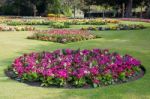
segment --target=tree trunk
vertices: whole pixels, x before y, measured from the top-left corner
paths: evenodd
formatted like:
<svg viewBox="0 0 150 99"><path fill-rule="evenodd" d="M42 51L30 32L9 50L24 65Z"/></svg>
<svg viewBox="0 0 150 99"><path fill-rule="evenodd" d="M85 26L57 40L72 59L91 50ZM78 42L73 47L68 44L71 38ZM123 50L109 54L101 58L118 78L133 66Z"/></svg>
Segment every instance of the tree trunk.
<svg viewBox="0 0 150 99"><path fill-rule="evenodd" d="M89 12L88 10L89 14L88 16L90 20L91 15L90 11L91 12L90 4L89 6L89 10L88 8Z"/></svg>
<svg viewBox="0 0 150 99"><path fill-rule="evenodd" d="M16 1L18 2L17 13L18 16L20 16L20 0Z"/></svg>
<svg viewBox="0 0 150 99"><path fill-rule="evenodd" d="M18 8L17 11L17 15L20 16L20 8Z"/></svg>
<svg viewBox="0 0 150 99"><path fill-rule="evenodd" d="M37 10L37 8L35 4L33 4L33 15L36 16Z"/></svg>
<svg viewBox="0 0 150 99"><path fill-rule="evenodd" d="M124 16L125 12L125 3L123 3L122 6L122 18L124 18L125 14Z"/></svg>
<svg viewBox="0 0 150 99"><path fill-rule="evenodd" d="M142 10L143 6L141 6L140 17L141 19L143 16L143 8Z"/></svg>
<svg viewBox="0 0 150 99"><path fill-rule="evenodd" d="M105 18L105 10L103 10L103 18Z"/></svg>
<svg viewBox="0 0 150 99"><path fill-rule="evenodd" d="M76 16L76 7L74 5L74 20Z"/></svg>
<svg viewBox="0 0 150 99"><path fill-rule="evenodd" d="M107 7L108 6L104 6L103 13L103 18L105 18L105 14Z"/></svg>
<svg viewBox="0 0 150 99"><path fill-rule="evenodd" d="M128 17L126 18L132 17L132 12L133 0L128 0L128 2L126 6L126 10L125 17Z"/></svg>

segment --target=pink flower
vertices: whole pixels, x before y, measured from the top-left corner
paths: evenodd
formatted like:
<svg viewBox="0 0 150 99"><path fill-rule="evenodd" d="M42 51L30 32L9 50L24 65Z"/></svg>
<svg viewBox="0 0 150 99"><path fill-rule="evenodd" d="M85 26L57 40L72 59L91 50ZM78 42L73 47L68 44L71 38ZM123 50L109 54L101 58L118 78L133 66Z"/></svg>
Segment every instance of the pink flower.
<svg viewBox="0 0 150 99"><path fill-rule="evenodd" d="M99 70L98 67L94 67L90 69L91 74L94 75L98 75L99 74Z"/></svg>
<svg viewBox="0 0 150 99"><path fill-rule="evenodd" d="M97 79L98 75L103 75L107 74L111 75L114 79L119 79L119 74L125 72L127 77L133 75L135 72L135 70L131 68L135 67L139 67L141 63L140 62L140 61L133 57L129 55L126 55L122 56L116 53L111 53L107 50L101 50L97 49L89 50L75 50L67 49L65 50L57 50L53 52L46 52L36 53L24 54L23 56L16 58L12 64L13 69L18 75L20 78L25 73L35 73L39 75L44 78L49 76L53 78L54 82L57 78L61 78L67 82L71 79L72 82L76 82L74 81L82 78L85 79L85 83L89 83L86 79L86 78L91 79L93 83L98 84L101 82Z"/></svg>
<svg viewBox="0 0 150 99"><path fill-rule="evenodd" d="M67 70L63 69L62 70L58 70L56 74L59 78L68 78L68 75Z"/></svg>
<svg viewBox="0 0 150 99"><path fill-rule="evenodd" d="M91 81L94 82L92 83L98 84L101 82L97 79L95 79Z"/></svg>
<svg viewBox="0 0 150 99"><path fill-rule="evenodd" d="M50 69L49 69L44 72L46 76L54 76L53 71Z"/></svg>

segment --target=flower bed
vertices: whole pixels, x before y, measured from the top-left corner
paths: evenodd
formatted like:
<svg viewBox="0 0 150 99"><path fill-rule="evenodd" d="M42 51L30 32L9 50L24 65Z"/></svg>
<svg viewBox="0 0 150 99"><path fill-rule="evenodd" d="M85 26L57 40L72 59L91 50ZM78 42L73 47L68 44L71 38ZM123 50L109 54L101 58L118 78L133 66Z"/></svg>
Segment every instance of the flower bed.
<svg viewBox="0 0 150 99"><path fill-rule="evenodd" d="M111 23L116 24L120 22L118 20L106 19L61 19L59 20L51 18L51 20L47 19L21 19L7 20L3 22L7 23L7 25L17 26L18 25L49 25L56 22L57 24L57 22L61 22L69 25L104 25L108 23Z"/></svg>
<svg viewBox="0 0 150 99"><path fill-rule="evenodd" d="M30 39L34 39L48 41L56 42L61 43L76 42L76 41L87 40L96 38L98 37L91 34L87 31L79 30L74 30L58 29L51 29L53 30L42 31L38 31L31 36L27 38Z"/></svg>
<svg viewBox="0 0 150 99"><path fill-rule="evenodd" d="M145 28L144 25L140 24L139 25L137 24L125 25L127 24L119 24L115 26L98 27L91 27L93 26L86 28L81 28L81 30L97 30L101 31L110 30L135 30L144 29Z"/></svg>
<svg viewBox="0 0 150 99"><path fill-rule="evenodd" d="M71 19L73 20L69 20L67 21L66 19L66 23L70 24L71 25L104 25L108 23L111 23L116 24L120 22L118 20L106 19Z"/></svg>
<svg viewBox="0 0 150 99"><path fill-rule="evenodd" d="M74 20L69 20L64 23L66 23L70 25L103 25L108 24L104 21L106 20L102 20L88 19L79 19L81 20L77 19L72 19Z"/></svg>
<svg viewBox="0 0 150 99"><path fill-rule="evenodd" d="M58 18L56 17L61 18L66 18L66 16L62 14L54 14L50 13L46 16L51 18L52 16L52 18L54 17Z"/></svg>
<svg viewBox="0 0 150 99"><path fill-rule="evenodd" d="M47 25L51 24L51 21L40 19L39 20L33 19L20 19L18 20L14 20L6 22L8 26L9 25L13 26L24 25Z"/></svg>
<svg viewBox="0 0 150 99"><path fill-rule="evenodd" d="M11 68L9 68L9 72L10 70L11 72L10 78L11 77L19 81L32 82L38 82L43 86L53 86L74 87L96 87L109 85L114 84L116 84L128 81L133 78L140 74L142 70L141 69L140 67L141 65L140 61L129 55L126 55L122 56L119 54L115 52L110 53L108 50L92 49L94 50L77 50L65 49L63 50L57 50L53 52L47 52L35 53L25 54L15 59L13 63Z"/></svg>
<svg viewBox="0 0 150 99"><path fill-rule="evenodd" d="M0 26L0 31L34 31L36 29L34 27L30 27L28 26L24 27L12 26Z"/></svg>
<svg viewBox="0 0 150 99"><path fill-rule="evenodd" d="M55 23L50 24L50 28L59 28L57 29L65 28L69 28L70 26L71 25L64 23L66 22L53 22Z"/></svg>
<svg viewBox="0 0 150 99"><path fill-rule="evenodd" d="M131 21L142 22L146 22L150 23L150 19L146 19L134 18L122 18L119 20L127 21Z"/></svg>
<svg viewBox="0 0 150 99"><path fill-rule="evenodd" d="M15 26L26 25L48 25L52 28L69 28L69 24L68 24L65 22L61 22L51 21L41 20L37 21L39 20L29 20L31 21L27 20L19 20L11 21L7 20L4 22L8 24L7 25L11 26Z"/></svg>

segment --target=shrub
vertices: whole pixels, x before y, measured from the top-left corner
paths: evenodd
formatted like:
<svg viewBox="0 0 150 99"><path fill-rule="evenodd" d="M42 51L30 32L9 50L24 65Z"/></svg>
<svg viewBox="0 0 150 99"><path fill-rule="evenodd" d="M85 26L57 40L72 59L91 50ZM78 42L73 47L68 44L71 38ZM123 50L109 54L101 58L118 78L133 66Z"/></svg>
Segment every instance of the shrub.
<svg viewBox="0 0 150 99"><path fill-rule="evenodd" d="M17 58L16 58L12 64L12 70L16 76L14 76L16 80L23 81L28 81L32 82L37 81L41 83L41 86L52 86L50 85L61 86L82 87L89 86L98 87L100 86L113 84L123 82L128 80L135 76L135 75L140 73L141 69L140 68L141 62L138 60L129 55L126 55L122 56L119 54L115 52L110 53L108 50L92 49L94 50L78 50L64 49L62 50L57 50L53 52L46 52L36 53L24 54L24 55Z"/></svg>

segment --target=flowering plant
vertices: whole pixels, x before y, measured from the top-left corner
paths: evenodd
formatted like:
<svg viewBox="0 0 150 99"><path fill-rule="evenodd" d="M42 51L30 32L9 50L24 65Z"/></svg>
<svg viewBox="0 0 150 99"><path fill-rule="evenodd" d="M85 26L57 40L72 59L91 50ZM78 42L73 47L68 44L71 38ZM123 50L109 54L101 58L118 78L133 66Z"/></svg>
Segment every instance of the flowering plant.
<svg viewBox="0 0 150 99"><path fill-rule="evenodd" d="M140 24L129 24L131 25L123 24L120 24L113 26L99 27L91 27L93 26L86 28L81 28L81 30L97 30L101 31L108 30L134 30L143 29L146 27L144 25Z"/></svg>
<svg viewBox="0 0 150 99"><path fill-rule="evenodd" d="M36 29L34 27L30 27L28 26L24 27L12 26L0 26L0 31L34 31Z"/></svg>
<svg viewBox="0 0 150 99"><path fill-rule="evenodd" d="M38 31L31 36L28 37L28 39L34 39L47 41L51 41L61 43L76 42L76 41L87 40L96 38L98 36L95 36L91 34L87 31L79 30L75 30L59 29L51 29L53 30L42 31Z"/></svg>
<svg viewBox="0 0 150 99"><path fill-rule="evenodd" d="M32 81L30 82L36 81L40 82L42 86L52 86L50 85L63 86L80 87L89 86L98 87L102 85L108 85L122 82L127 81L133 77L139 74L141 70L140 68L141 62L135 58L131 57L133 56L127 55L121 56L121 55L115 52L110 53L107 49L105 50L96 49L90 50L84 49L86 50L78 50L64 49L62 50L57 50L53 52L47 52L24 54L24 55L17 58L16 58L12 64L12 70L16 76L14 76L15 79L23 81Z"/></svg>
<svg viewBox="0 0 150 99"><path fill-rule="evenodd" d="M75 19L59 18L56 17L52 18L50 16L50 18L34 19L12 19L14 20L10 19L6 19L5 21L3 20L2 22L7 24L8 25L16 26L19 25L49 25L53 23L58 23L56 22L64 23L70 25L104 25L108 23L116 24L119 23L119 20L111 19L98 19L100 18L94 19Z"/></svg>
<svg viewBox="0 0 150 99"><path fill-rule="evenodd" d="M50 24L50 27L53 28L69 28L70 26L71 25L64 23L66 22L52 22L54 23Z"/></svg>
<svg viewBox="0 0 150 99"><path fill-rule="evenodd" d="M72 25L105 25L106 24L105 20L101 20L91 19L74 19L66 21L67 24Z"/></svg>
<svg viewBox="0 0 150 99"><path fill-rule="evenodd" d="M65 17L65 15L61 14L54 14L50 13L46 16L49 17Z"/></svg>
<svg viewBox="0 0 150 99"><path fill-rule="evenodd" d="M146 19L134 18L122 18L119 20L128 21L135 21L142 22L146 22L150 23L150 19Z"/></svg>
<svg viewBox="0 0 150 99"><path fill-rule="evenodd" d="M37 19L39 20L35 19L18 19L14 20L11 20L7 22L6 21L7 25L15 26L22 25L47 25L51 24L51 21L49 21L45 19Z"/></svg>

